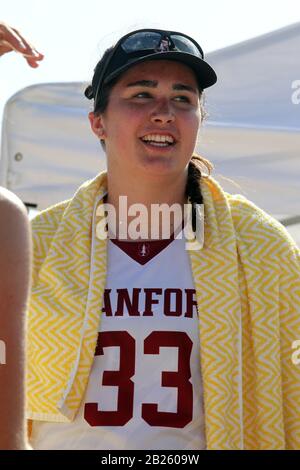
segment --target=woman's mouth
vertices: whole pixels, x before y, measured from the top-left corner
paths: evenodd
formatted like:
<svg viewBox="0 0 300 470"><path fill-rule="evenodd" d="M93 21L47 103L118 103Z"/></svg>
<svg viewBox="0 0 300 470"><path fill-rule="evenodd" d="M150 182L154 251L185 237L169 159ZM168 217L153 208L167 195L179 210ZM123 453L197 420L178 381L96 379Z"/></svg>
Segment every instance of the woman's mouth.
<svg viewBox="0 0 300 470"><path fill-rule="evenodd" d="M175 139L170 135L150 134L148 134L141 138L142 142L148 146L155 147L160 147L160 148L164 147L166 148L175 145Z"/></svg>

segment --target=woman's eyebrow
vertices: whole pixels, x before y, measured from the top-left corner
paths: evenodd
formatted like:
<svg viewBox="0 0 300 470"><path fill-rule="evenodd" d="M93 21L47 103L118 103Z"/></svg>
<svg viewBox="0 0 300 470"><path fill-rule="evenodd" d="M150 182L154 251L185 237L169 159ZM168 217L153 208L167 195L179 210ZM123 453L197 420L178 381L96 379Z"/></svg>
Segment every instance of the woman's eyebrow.
<svg viewBox="0 0 300 470"><path fill-rule="evenodd" d="M176 84L174 84L173 87L174 90L180 90L189 91L195 94L197 94L197 89L189 85L178 83Z"/></svg>
<svg viewBox="0 0 300 470"><path fill-rule="evenodd" d="M139 80L137 81L128 83L125 87L135 87L139 86L143 87L156 88L158 84L158 81L150 80ZM173 90L182 90L191 92L195 94L197 94L197 92L196 88L192 87L192 86L180 83L176 83L172 86Z"/></svg>
<svg viewBox="0 0 300 470"><path fill-rule="evenodd" d="M126 84L128 85L125 86L130 87L141 86L154 88L157 87L158 81L146 80L139 80L137 81Z"/></svg>

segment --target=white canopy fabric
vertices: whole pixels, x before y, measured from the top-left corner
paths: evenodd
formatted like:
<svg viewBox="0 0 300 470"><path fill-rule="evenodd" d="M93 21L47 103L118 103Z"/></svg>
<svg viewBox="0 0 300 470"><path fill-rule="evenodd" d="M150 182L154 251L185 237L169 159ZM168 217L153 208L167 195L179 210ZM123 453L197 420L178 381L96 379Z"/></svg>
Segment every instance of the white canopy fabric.
<svg viewBox="0 0 300 470"><path fill-rule="evenodd" d="M218 82L207 94L210 117L209 124L204 131L200 149L203 155L211 159L215 164L217 172L232 179L241 186L242 193L273 215L287 217L300 213L300 103L296 104L296 97L300 102L300 22L296 24L215 52L209 55L209 61L217 71Z"/></svg>
<svg viewBox="0 0 300 470"><path fill-rule="evenodd" d="M212 53L207 55L207 59L214 67L218 76L218 83L206 92L206 108L210 116L203 126L199 135L198 152L211 160L215 167L214 175L228 192L242 194L279 219L293 219L300 214L300 104L295 103L296 85L300 90L300 22L290 26ZM83 94L85 83L51 83L31 86L15 94L7 103L4 111L0 168L0 183L13 191L26 203L36 205L39 210L71 196L80 184L106 167L105 157L98 142L90 130L87 115L91 105Z"/></svg>
<svg viewBox="0 0 300 470"><path fill-rule="evenodd" d="M0 175L0 183L15 192L25 203L36 204L39 210L46 208L50 205L70 197L81 183L94 176L102 169L106 167L105 158L100 145L90 130L88 119L89 108L90 104L83 94L84 87L83 83L53 83L34 85L21 90L7 102L4 112L2 131L2 143Z"/></svg>

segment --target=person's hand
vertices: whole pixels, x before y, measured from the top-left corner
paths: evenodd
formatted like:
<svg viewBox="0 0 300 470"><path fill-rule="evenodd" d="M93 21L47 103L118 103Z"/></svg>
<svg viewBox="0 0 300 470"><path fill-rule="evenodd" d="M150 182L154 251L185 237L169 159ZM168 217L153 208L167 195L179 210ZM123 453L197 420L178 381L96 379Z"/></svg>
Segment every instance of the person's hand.
<svg viewBox="0 0 300 470"><path fill-rule="evenodd" d="M11 51L15 51L22 54L30 66L34 68L38 67L40 61L44 58L43 54L39 53L18 31L5 23L0 21L0 56Z"/></svg>

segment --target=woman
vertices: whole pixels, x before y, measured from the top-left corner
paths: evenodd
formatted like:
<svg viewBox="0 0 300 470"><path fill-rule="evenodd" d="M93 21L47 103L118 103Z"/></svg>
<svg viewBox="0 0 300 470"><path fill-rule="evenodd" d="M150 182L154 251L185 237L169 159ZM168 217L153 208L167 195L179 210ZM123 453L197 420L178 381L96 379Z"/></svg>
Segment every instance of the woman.
<svg viewBox="0 0 300 470"><path fill-rule="evenodd" d="M32 419L31 442L35 449L275 449L300 447L299 389L300 371L291 360L291 343L300 336L299 303L299 251L285 229L275 220L242 196L226 194L210 173L212 164L194 154L198 130L201 125L203 90L216 82L216 74L203 57L202 49L193 39L181 33L150 29L131 32L106 52L96 67L92 83L86 90L86 97L94 99L94 110L89 115L92 130L107 151L107 171L79 188L74 197L43 212L33 222L35 249L33 284L29 316L28 416ZM156 205L161 204L162 220Z"/></svg>

